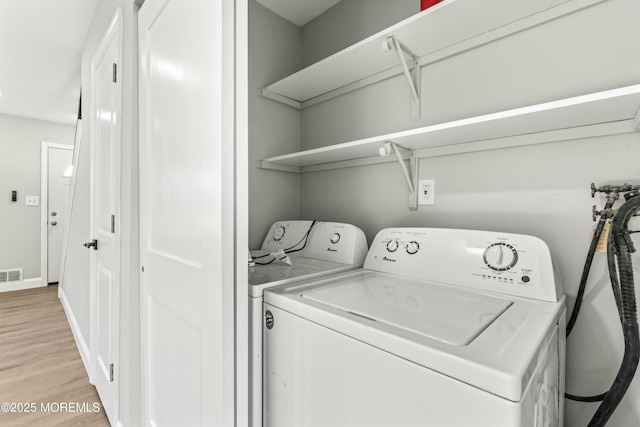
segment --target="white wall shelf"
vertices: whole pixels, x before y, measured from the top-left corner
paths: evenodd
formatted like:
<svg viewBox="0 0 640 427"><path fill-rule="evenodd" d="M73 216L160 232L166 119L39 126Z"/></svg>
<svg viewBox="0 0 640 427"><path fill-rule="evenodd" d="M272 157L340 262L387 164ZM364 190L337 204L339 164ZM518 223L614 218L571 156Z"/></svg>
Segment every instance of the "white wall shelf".
<svg viewBox="0 0 640 427"><path fill-rule="evenodd" d="M640 128L640 84L504 111L407 130L269 158L258 162L258 167L299 173L376 163L395 160L392 156L380 157L379 151L386 141L391 141L410 150L416 158L515 146L535 144L564 140L615 134L638 132Z"/></svg>
<svg viewBox="0 0 640 427"><path fill-rule="evenodd" d="M606 0L444 0L444 1L304 69L260 90L260 95L296 108L304 108L359 88L404 73L394 52L385 52L382 47L391 36L403 43L415 54L420 67L466 51L601 2Z"/></svg>

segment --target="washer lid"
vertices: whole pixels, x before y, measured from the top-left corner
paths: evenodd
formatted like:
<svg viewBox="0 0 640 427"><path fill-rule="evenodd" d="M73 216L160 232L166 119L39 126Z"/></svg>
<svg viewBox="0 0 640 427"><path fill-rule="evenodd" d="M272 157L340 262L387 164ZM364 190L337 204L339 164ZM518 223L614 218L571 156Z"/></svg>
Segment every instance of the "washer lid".
<svg viewBox="0 0 640 427"><path fill-rule="evenodd" d="M255 267L250 267L248 272L249 290L250 297L261 297L265 289L281 285L298 283L307 280L326 276L360 268L363 264L348 264L290 255L292 266L278 261L265 265L260 265L257 258ZM268 252L251 251L252 255L255 257ZM273 257L265 257L269 260Z"/></svg>
<svg viewBox="0 0 640 427"><path fill-rule="evenodd" d="M469 344L511 306L512 301L496 297L473 293L463 290L404 279L390 279L386 277L372 276L332 286L318 288L302 294L304 298L334 307L349 313L398 328L452 345L461 346Z"/></svg>

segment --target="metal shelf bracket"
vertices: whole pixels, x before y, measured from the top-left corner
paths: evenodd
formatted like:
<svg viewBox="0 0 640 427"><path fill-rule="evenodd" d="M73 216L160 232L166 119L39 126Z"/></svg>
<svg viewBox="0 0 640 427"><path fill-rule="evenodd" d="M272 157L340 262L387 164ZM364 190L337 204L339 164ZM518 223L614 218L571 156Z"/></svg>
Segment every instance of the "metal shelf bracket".
<svg viewBox="0 0 640 427"><path fill-rule="evenodd" d="M411 94L411 118L415 121L419 120L421 115L421 102L420 98L421 78L419 59L408 47L403 44L394 36L389 36L382 44L382 50L386 52L392 49L396 52L400 63L402 67L403 73L408 83ZM409 56L409 60L405 59L405 54Z"/></svg>
<svg viewBox="0 0 640 427"><path fill-rule="evenodd" d="M417 210L417 186L418 174L419 160L416 156L413 150L401 146L392 141L387 141L379 150L379 155L384 156L390 155L393 152L399 164L406 182L409 192L409 208L412 210ZM409 169L405 164L405 162L400 149L408 151L410 155L409 160Z"/></svg>

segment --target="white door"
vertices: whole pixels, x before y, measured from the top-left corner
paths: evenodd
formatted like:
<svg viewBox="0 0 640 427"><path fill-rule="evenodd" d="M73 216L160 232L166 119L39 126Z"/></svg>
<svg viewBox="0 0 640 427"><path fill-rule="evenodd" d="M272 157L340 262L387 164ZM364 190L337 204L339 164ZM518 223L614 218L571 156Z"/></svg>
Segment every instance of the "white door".
<svg viewBox="0 0 640 427"><path fill-rule="evenodd" d="M118 363L120 259L120 222L120 156L121 134L120 130L121 84L118 75L121 54L122 12L118 10L94 57L92 63L91 130L91 236L93 241L86 244L91 251L91 315L92 331L91 336L92 380L99 394L106 413L112 425L116 425L118 396Z"/></svg>
<svg viewBox="0 0 640 427"><path fill-rule="evenodd" d="M49 146L47 156L48 161L47 168L47 216L47 283L58 283L59 279L61 262L62 246L66 228L66 220L69 203L70 176L65 176L65 173L72 164L73 151L73 147L63 148L53 147Z"/></svg>
<svg viewBox="0 0 640 427"><path fill-rule="evenodd" d="M225 211L232 208L223 193L233 190L233 177L222 183L225 169L233 160L233 139L222 139L222 1L200 0L146 0L139 13L140 73L140 99L141 301L143 408L144 425L156 427L185 426L233 426L234 386L226 381L233 378L233 323L228 323L228 313L233 313L233 279L224 281L225 271L233 268L233 241L224 241L223 236L233 229L233 220L225 217Z"/></svg>

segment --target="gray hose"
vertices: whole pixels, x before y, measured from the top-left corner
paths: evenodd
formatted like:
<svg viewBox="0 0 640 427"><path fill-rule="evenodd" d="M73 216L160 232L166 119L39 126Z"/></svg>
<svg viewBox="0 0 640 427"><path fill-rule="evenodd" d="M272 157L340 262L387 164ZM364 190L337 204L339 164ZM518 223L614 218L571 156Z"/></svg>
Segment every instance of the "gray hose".
<svg viewBox="0 0 640 427"><path fill-rule="evenodd" d="M640 357L640 340L638 328L636 298L631 254L635 251L628 230L628 223L632 217L640 208L640 193L634 192L620 208L613 218L611 236L614 240L613 245L617 255L619 280L619 299L618 303L625 344L625 350L620 369L610 389L588 425L590 427L600 427L605 425L623 398L635 375Z"/></svg>

